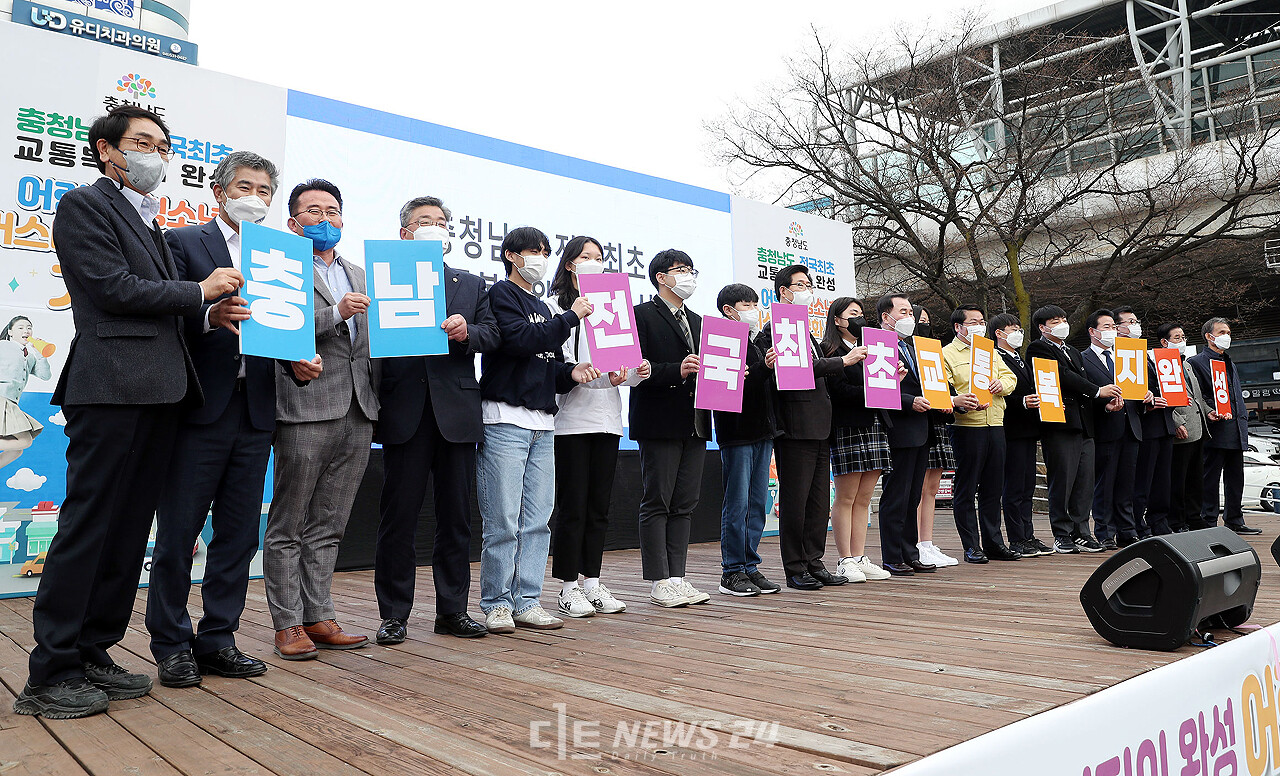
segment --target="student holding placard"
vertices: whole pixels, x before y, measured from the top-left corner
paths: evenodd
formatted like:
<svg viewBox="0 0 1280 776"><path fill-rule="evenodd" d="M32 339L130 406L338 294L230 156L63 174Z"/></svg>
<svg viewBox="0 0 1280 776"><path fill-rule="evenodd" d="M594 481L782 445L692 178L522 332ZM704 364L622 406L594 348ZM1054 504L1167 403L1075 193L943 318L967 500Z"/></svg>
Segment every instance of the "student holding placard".
<svg viewBox="0 0 1280 776"><path fill-rule="evenodd" d="M1142 402L1122 399L1095 403L1092 408L1096 432L1094 470L1094 493L1092 506L1096 538L1103 550L1131 544L1140 537L1140 529L1135 520L1133 508L1133 494L1139 445L1142 438ZM1081 354L1086 373L1091 381L1099 385L1114 382L1119 365L1115 352L1116 341L1119 333L1114 312L1108 309L1099 309L1086 319L1092 345ZM1081 546L1088 552L1092 548Z"/></svg>
<svg viewBox="0 0 1280 776"><path fill-rule="evenodd" d="M624 612L626 607L599 581L619 444L622 433L620 386L634 386L649 376L649 362L641 360L636 368L609 372L557 396L558 410L555 415L556 521L553 537L552 576L562 582L557 601L560 613L571 618ZM566 243L550 289L555 296L546 301L554 317L560 315L580 298L579 277L604 272L602 245L592 237L578 236ZM592 363L586 325L577 326L562 347L567 364Z"/></svg>
<svg viewBox="0 0 1280 776"><path fill-rule="evenodd" d="M1170 349L1177 356L1175 377L1187 396L1187 405L1171 407L1175 426L1171 462L1171 482L1170 527L1175 532L1204 528L1201 517L1203 482L1204 444L1210 409L1206 404L1203 390L1187 364L1185 355L1187 340L1184 327L1174 323L1164 323L1157 332L1162 348ZM1157 373L1161 372L1159 355Z"/></svg>
<svg viewBox="0 0 1280 776"><path fill-rule="evenodd" d="M1142 440L1139 446L1133 492L1133 507L1136 524L1154 536L1172 533L1169 523L1172 452L1175 425L1167 400L1162 395L1153 355L1148 357L1139 319L1131 307L1117 307L1114 311L1118 317L1119 330L1131 340L1142 344L1140 369L1144 372L1147 395L1142 407Z"/></svg>
<svg viewBox="0 0 1280 776"><path fill-rule="evenodd" d="M944 552L932 541L935 520L937 495L944 472L956 470L955 454L948 429L954 415L952 402L949 396L946 401L930 402L930 408L926 415L930 423L932 435L928 453L928 460L919 504L916 515L918 540L917 548L923 561L941 567L956 566L960 561ZM917 306L913 312L917 322L916 336L932 339L933 335L928 309ZM926 375L922 363L919 377L923 386Z"/></svg>

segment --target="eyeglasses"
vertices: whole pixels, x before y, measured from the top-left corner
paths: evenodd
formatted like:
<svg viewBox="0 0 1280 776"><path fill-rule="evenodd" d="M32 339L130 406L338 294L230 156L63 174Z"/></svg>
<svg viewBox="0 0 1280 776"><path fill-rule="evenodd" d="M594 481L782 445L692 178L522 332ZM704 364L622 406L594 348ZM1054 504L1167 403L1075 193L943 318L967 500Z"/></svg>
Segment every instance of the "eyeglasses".
<svg viewBox="0 0 1280 776"><path fill-rule="evenodd" d="M811 290L815 287L812 284L806 281L801 281L799 282L791 284L787 287L800 290Z"/></svg>
<svg viewBox="0 0 1280 776"><path fill-rule="evenodd" d="M673 275L689 275L695 278L699 276L699 271L688 267L673 267L664 274Z"/></svg>
<svg viewBox="0 0 1280 776"><path fill-rule="evenodd" d="M164 143L156 144L145 138L135 137L122 137L121 140L129 140L133 142L137 150L144 153L150 153L155 152L160 154L163 159L168 160L172 154L172 149L170 145Z"/></svg>
<svg viewBox="0 0 1280 776"><path fill-rule="evenodd" d="M304 213L316 219L341 219L342 215L342 211L337 208L332 208L322 209L314 206L298 212L295 217Z"/></svg>
<svg viewBox="0 0 1280 776"><path fill-rule="evenodd" d="M406 225L406 229L412 229L435 226L447 228L448 221L444 219L431 219L425 217Z"/></svg>

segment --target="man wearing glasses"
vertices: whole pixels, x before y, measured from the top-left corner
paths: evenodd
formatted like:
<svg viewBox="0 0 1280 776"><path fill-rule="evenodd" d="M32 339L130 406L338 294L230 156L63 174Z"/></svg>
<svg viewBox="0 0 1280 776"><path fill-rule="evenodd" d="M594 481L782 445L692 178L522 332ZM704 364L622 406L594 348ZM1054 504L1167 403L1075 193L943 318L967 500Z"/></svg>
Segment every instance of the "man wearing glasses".
<svg viewBox="0 0 1280 776"><path fill-rule="evenodd" d="M160 202L151 194L162 183L171 151L169 132L160 116L136 106L122 106L95 120L88 135L102 178L64 194L52 229L77 331L51 402L62 406L68 439L66 498L59 513L59 529L49 550L33 612L36 645L29 658L30 678L13 705L17 713L56 719L83 717L107 710L108 701L135 698L150 692L151 678L116 666L107 651L125 636L159 494L156 477L168 467L182 406L202 403L201 389L181 333L181 316L200 316L203 303L239 289L244 279L234 268L219 267L201 281L182 281L156 222Z"/></svg>
<svg viewBox="0 0 1280 776"><path fill-rule="evenodd" d="M696 288L697 273L688 254L671 248L655 255L649 266L649 276L659 295L635 307L636 325L643 357L651 363L651 377L630 390L629 434L639 445L641 464L642 495L638 513L643 579L652 583L650 601L659 606L674 607L709 602L709 596L693 587L685 578L691 516L699 500L706 441L710 438L711 418L709 411L694 409L695 384L699 363L697 352L702 318L684 305Z"/></svg>
<svg viewBox="0 0 1280 776"><path fill-rule="evenodd" d="M315 658L319 649L354 649L369 643L366 636L345 633L336 621L330 590L338 549L365 469L379 408L373 364L370 357L366 312L369 305L363 269L342 259L336 250L343 228L341 191L328 181L313 178L296 186L290 194L288 228L313 242L316 348L325 369L304 389L277 373L277 424L273 446L275 455L274 492L264 539L264 574L268 605L276 632L274 652L287 661Z"/></svg>

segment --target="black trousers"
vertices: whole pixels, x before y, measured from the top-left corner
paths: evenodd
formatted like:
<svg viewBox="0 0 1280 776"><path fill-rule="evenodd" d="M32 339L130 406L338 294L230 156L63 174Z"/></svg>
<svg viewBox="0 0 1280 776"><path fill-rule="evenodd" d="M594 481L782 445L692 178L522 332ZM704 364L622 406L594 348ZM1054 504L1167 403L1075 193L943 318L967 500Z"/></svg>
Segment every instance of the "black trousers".
<svg viewBox="0 0 1280 776"><path fill-rule="evenodd" d="M58 516L58 529L49 548L33 610L35 645L29 660L31 684L44 685L83 675L83 664L107 665L113 662L107 651L124 637L131 615L159 494L156 481L167 473L180 416L176 405L83 405L63 407L68 441L67 495Z"/></svg>
<svg viewBox="0 0 1280 776"><path fill-rule="evenodd" d="M1133 501L1134 486L1140 442L1126 433L1121 439L1109 442L1096 441L1094 470L1095 480L1092 506L1096 536L1100 540L1121 536L1136 537L1141 530L1136 518Z"/></svg>
<svg viewBox="0 0 1280 776"><path fill-rule="evenodd" d="M413 607L417 567L415 540L421 510L426 497L429 472L433 486L436 524L432 552L432 572L435 590L435 611L438 616L466 612L470 587L471 489L475 480L476 443L453 443L441 436L428 395L421 420L413 437L401 444L383 446L384 481L380 499L380 519L376 544L374 582L380 617L407 620Z"/></svg>
<svg viewBox="0 0 1280 776"><path fill-rule="evenodd" d="M778 478L779 545L785 573L789 577L824 569L822 561L830 517L830 448L828 440L795 440L780 438L775 441L774 452Z"/></svg>
<svg viewBox="0 0 1280 776"><path fill-rule="evenodd" d="M1085 439L1079 430L1050 428L1053 424L1043 424L1041 443L1047 474L1050 525L1055 538L1070 541L1077 537L1090 535L1088 522L1094 491L1094 439Z"/></svg>
<svg viewBox="0 0 1280 776"><path fill-rule="evenodd" d="M1133 492L1133 505L1135 518L1140 528L1144 525L1151 534L1160 535L1171 533L1170 521L1171 499L1171 479L1173 438L1168 436L1145 440L1140 443L1136 468L1136 476Z"/></svg>
<svg viewBox="0 0 1280 776"><path fill-rule="evenodd" d="M617 465L619 436L607 433L555 435L556 505L557 509L554 527L552 573L555 578L565 582L577 581L579 575L589 578L600 577L613 484Z"/></svg>
<svg viewBox="0 0 1280 776"><path fill-rule="evenodd" d="M1201 519L1206 527L1216 526L1220 510L1225 526L1244 526L1242 503L1244 482L1243 467L1243 450L1214 448L1206 445L1204 449L1204 457ZM1224 489L1225 507L1219 505L1219 479Z"/></svg>
<svg viewBox="0 0 1280 776"><path fill-rule="evenodd" d="M1169 521L1171 528L1176 529L1184 527L1190 530L1206 527L1202 521L1204 448L1202 438L1194 442L1178 443L1173 444L1171 459L1171 508Z"/></svg>
<svg viewBox="0 0 1280 776"><path fill-rule="evenodd" d="M1033 500L1037 475L1036 452L1037 439L1033 438L1009 438L1006 434L1006 449L1002 503L1006 533L1010 542L1028 541L1034 537L1033 518Z"/></svg>
<svg viewBox="0 0 1280 776"><path fill-rule="evenodd" d="M272 432L255 429L250 420L247 396L243 390L236 390L221 417L209 424L185 424L179 429L170 468L159 499L156 540L152 558L145 622L151 637L151 652L158 661L185 649L201 656L233 645L246 598L250 564L259 545L264 482L270 454ZM212 509L212 538L207 547L201 591L203 613L198 629L193 627L187 608L193 559L192 550Z"/></svg>
<svg viewBox="0 0 1280 776"><path fill-rule="evenodd" d="M886 564L899 564L914 560L919 561L917 515L928 461L929 445L915 447L891 447L892 468L884 477L882 483L882 493L878 509L878 519L881 536L882 561Z"/></svg>
<svg viewBox="0 0 1280 776"><path fill-rule="evenodd" d="M992 548L1005 544L1001 532L1001 501L1003 488L1006 447L1003 426L971 427L950 425L949 432L957 463L953 484L953 508L956 527L965 549ZM977 499L977 508L975 512L975 495Z"/></svg>
<svg viewBox="0 0 1280 776"><path fill-rule="evenodd" d="M641 467L642 494L638 517L643 579L652 581L685 576L691 517L699 499L706 444L705 440L691 435L679 440L642 440L638 442Z"/></svg>

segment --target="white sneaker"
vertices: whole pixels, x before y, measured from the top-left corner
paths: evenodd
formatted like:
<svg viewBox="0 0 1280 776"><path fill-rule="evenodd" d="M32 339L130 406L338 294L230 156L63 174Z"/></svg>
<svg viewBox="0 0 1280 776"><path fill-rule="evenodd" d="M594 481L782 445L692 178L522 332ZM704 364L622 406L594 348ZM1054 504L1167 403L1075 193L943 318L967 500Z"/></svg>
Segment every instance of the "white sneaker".
<svg viewBox="0 0 1280 776"><path fill-rule="evenodd" d="M852 558L842 558L837 565L837 574L846 577L849 583L859 583L867 581L867 576L857 567Z"/></svg>
<svg viewBox="0 0 1280 776"><path fill-rule="evenodd" d="M595 608L588 600L583 590L579 587L575 586L566 591L562 590L558 597L558 609L560 613L570 617L577 618L593 616L596 612Z"/></svg>
<svg viewBox="0 0 1280 776"><path fill-rule="evenodd" d="M564 621L547 613L541 606L536 606L521 613L513 615L514 622L517 626L541 630L548 630L562 628Z"/></svg>
<svg viewBox="0 0 1280 776"><path fill-rule="evenodd" d="M505 607L497 607L489 612L486 616L485 622L488 633L503 634L515 633L515 625L513 619L511 610Z"/></svg>
<svg viewBox="0 0 1280 776"><path fill-rule="evenodd" d="M597 613L606 614L620 613L626 611L626 604L613 597L612 593L601 583L591 590L585 592L585 597Z"/></svg>
<svg viewBox="0 0 1280 776"><path fill-rule="evenodd" d="M853 557L851 565L863 574L867 580L882 580L891 578L891 574L872 562L866 555Z"/></svg>
<svg viewBox="0 0 1280 776"><path fill-rule="evenodd" d="M935 545L931 546L933 561L937 566L942 567L956 566L960 563L956 558L948 555Z"/></svg>
<svg viewBox="0 0 1280 776"><path fill-rule="evenodd" d="M661 580L654 586L649 599L653 604L665 607L679 607L687 605L689 602L686 596L680 591L676 585L667 580Z"/></svg>
<svg viewBox="0 0 1280 776"><path fill-rule="evenodd" d="M699 604L708 602L711 598L708 594L697 589L686 580L682 580L677 589L680 594L684 595L688 604Z"/></svg>

